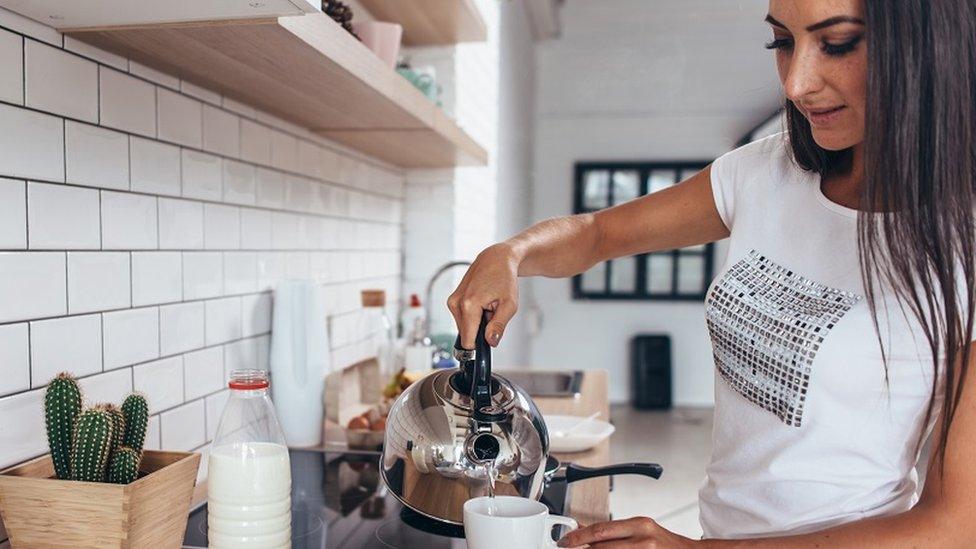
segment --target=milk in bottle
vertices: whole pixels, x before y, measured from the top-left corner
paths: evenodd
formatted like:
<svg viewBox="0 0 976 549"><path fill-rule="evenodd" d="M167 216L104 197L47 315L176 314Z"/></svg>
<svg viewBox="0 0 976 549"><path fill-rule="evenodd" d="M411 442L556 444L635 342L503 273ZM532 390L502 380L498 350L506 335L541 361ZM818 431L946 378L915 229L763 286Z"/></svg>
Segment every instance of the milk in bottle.
<svg viewBox="0 0 976 549"><path fill-rule="evenodd" d="M291 534L291 478L288 451L268 393L269 382L267 372L259 370L237 370L231 373L230 396L222 414L209 456L208 477L208 532L209 546L214 549L232 548L239 549L259 548L264 549L290 548Z"/></svg>

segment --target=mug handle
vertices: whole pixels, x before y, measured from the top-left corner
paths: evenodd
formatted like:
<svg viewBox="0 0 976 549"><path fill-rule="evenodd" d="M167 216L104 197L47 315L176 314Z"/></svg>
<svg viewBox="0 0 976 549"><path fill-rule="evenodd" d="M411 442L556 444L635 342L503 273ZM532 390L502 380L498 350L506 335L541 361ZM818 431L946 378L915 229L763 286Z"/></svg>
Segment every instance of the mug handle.
<svg viewBox="0 0 976 549"><path fill-rule="evenodd" d="M544 534L545 537L543 546L546 548L557 548L557 542L552 540L552 531L554 527L561 525L567 526L568 528L567 533L578 528L579 527L577 521L573 518L549 514L546 519L546 526Z"/></svg>

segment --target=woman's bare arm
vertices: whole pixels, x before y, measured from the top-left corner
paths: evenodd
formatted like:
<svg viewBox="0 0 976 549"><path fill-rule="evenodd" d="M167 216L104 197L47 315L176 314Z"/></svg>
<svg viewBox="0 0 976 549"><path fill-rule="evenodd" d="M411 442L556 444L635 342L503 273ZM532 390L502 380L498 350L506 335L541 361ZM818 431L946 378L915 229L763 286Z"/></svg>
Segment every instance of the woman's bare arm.
<svg viewBox="0 0 976 549"><path fill-rule="evenodd" d="M536 224L508 240L488 248L480 254L447 302L459 328L463 346L472 349L482 310L494 311L487 335L491 345L498 345L506 325L517 311L517 276L569 277L585 271L601 261L636 254L711 242L728 236L728 231L717 211L712 196L709 166L689 179L672 187L596 213L554 218Z"/></svg>

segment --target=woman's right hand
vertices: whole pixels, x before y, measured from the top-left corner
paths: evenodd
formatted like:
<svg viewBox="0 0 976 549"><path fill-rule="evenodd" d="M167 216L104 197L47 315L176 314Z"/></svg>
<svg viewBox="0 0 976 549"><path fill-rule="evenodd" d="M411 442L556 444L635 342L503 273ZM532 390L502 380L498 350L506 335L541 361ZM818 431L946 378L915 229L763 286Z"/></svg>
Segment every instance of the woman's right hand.
<svg viewBox="0 0 976 549"><path fill-rule="evenodd" d="M453 315L460 334L461 344L466 349L475 349L475 341L482 315L482 311L487 310L492 312L485 334L488 344L494 347L498 345L508 323L516 313L518 304L518 277L519 259L510 247L504 243L500 243L483 250L469 268L456 289L448 299L448 307Z"/></svg>

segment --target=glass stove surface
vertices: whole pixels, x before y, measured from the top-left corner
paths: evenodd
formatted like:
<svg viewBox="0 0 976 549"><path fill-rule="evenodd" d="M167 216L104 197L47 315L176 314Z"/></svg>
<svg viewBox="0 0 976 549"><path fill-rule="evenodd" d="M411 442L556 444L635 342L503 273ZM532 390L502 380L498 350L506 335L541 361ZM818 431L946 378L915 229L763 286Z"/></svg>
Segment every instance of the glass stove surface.
<svg viewBox="0 0 976 549"><path fill-rule="evenodd" d="M416 521L401 520L401 513L408 512L398 500L387 491L380 478L378 468L380 454L294 450L290 451L292 483L292 549L462 549L466 547L465 540L450 536L464 535L460 529L438 528L436 533L415 528ZM205 505L193 511L189 517L184 545L188 549L207 547L207 514ZM558 501L558 505L549 505L557 512L561 510L566 488L565 482L554 482L546 492L544 501Z"/></svg>

